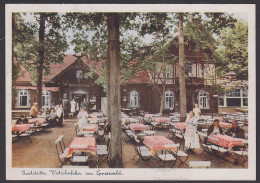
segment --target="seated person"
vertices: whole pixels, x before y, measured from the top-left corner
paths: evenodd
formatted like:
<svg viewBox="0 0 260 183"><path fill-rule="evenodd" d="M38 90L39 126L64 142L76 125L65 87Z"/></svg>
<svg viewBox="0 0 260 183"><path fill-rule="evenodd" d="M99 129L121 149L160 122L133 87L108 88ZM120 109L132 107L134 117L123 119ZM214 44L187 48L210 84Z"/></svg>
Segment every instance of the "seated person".
<svg viewBox="0 0 260 183"><path fill-rule="evenodd" d="M240 128L237 121L235 120L233 121L232 122L232 128L231 128L225 133L228 135L236 138L240 138L244 139L245 137L244 130Z"/></svg>
<svg viewBox="0 0 260 183"><path fill-rule="evenodd" d="M24 123L28 124L28 119L24 116L26 115L21 115L20 118L17 119L16 124L19 124Z"/></svg>
<svg viewBox="0 0 260 183"><path fill-rule="evenodd" d="M46 119L48 123L54 124L56 121L57 116L55 112L54 113L54 109L51 109L50 114L48 115L46 115Z"/></svg>
<svg viewBox="0 0 260 183"><path fill-rule="evenodd" d="M207 133L208 136L212 134L224 134L224 133L223 129L219 126L219 120L217 119L216 118L213 122L213 124L209 126Z"/></svg>
<svg viewBox="0 0 260 183"><path fill-rule="evenodd" d="M229 121L226 117L223 122L229 123Z"/></svg>

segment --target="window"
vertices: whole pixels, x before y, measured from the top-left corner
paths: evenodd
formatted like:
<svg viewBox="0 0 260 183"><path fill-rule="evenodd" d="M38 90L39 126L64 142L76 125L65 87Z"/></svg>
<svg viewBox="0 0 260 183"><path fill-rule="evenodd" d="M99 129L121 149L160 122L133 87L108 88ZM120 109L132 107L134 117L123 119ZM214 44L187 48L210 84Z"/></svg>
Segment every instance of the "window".
<svg viewBox="0 0 260 183"><path fill-rule="evenodd" d="M166 70L166 76L167 78L171 78L173 75L173 66L171 65L167 65Z"/></svg>
<svg viewBox="0 0 260 183"><path fill-rule="evenodd" d="M138 107L138 92L137 91L134 91L130 92L130 107Z"/></svg>
<svg viewBox="0 0 260 183"><path fill-rule="evenodd" d="M188 76L192 76L192 64L187 64L185 68L185 75Z"/></svg>
<svg viewBox="0 0 260 183"><path fill-rule="evenodd" d="M18 108L25 108L30 107L29 104L29 92L25 90L22 90L18 92L18 96L17 105Z"/></svg>
<svg viewBox="0 0 260 183"><path fill-rule="evenodd" d="M224 98L223 97L219 97L218 100L219 107L220 106L224 106Z"/></svg>
<svg viewBox="0 0 260 183"><path fill-rule="evenodd" d="M42 107L45 108L49 108L51 105L51 95L49 91L43 91L42 94Z"/></svg>
<svg viewBox="0 0 260 183"><path fill-rule="evenodd" d="M235 89L227 93L227 97L240 97L241 96L240 93L240 89Z"/></svg>
<svg viewBox="0 0 260 183"><path fill-rule="evenodd" d="M243 103L242 105L244 106L248 106L248 93L247 88L243 88L242 91L242 95L243 99L242 97Z"/></svg>
<svg viewBox="0 0 260 183"><path fill-rule="evenodd" d="M82 79L82 70L77 70L77 71L76 75L77 79Z"/></svg>
<svg viewBox="0 0 260 183"><path fill-rule="evenodd" d="M244 107L248 106L248 93L247 88L236 88L231 91L227 92L222 98L224 99L220 99L220 97L219 98L219 106L226 107ZM223 100L223 102L220 101L221 100Z"/></svg>
<svg viewBox="0 0 260 183"><path fill-rule="evenodd" d="M173 97L173 92L169 90L165 92L165 108L173 108L174 106L174 97L173 99L174 95Z"/></svg>
<svg viewBox="0 0 260 183"><path fill-rule="evenodd" d="M199 75L200 77L204 77L204 73L205 73L204 69L204 65L202 64L200 64L199 67Z"/></svg>
<svg viewBox="0 0 260 183"><path fill-rule="evenodd" d="M203 90L199 92L199 108L204 109L208 109L209 107L209 100L208 102L209 98L208 97L209 93L205 91L203 91Z"/></svg>

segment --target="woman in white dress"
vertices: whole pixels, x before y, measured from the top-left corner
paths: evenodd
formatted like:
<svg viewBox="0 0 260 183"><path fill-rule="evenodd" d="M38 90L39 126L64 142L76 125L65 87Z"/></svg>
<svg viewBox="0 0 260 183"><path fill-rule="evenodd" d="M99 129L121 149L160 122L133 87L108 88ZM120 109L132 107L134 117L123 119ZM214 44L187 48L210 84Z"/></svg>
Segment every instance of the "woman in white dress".
<svg viewBox="0 0 260 183"><path fill-rule="evenodd" d="M184 138L185 140L185 147L189 148L188 149L188 151L192 151L194 149L200 148L199 138L197 132L197 117L195 117L193 111L190 111L187 117L186 121L187 125Z"/></svg>
<svg viewBox="0 0 260 183"><path fill-rule="evenodd" d="M71 104L71 113L73 113L73 115L76 111L76 103L74 99L72 99Z"/></svg>
<svg viewBox="0 0 260 183"><path fill-rule="evenodd" d="M78 124L79 130L83 130L81 129L86 125L88 118L88 114L83 107L82 109L81 107L81 111L80 111L77 116L79 119Z"/></svg>

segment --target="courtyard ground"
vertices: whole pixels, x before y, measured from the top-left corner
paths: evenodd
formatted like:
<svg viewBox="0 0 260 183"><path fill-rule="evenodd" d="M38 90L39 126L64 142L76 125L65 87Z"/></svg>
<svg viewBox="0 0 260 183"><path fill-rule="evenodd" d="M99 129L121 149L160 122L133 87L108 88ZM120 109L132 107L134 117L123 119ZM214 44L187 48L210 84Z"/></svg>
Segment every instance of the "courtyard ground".
<svg viewBox="0 0 260 183"><path fill-rule="evenodd" d="M75 132L74 125L77 121L77 119L66 119L62 128L56 127L52 128L51 131L33 136L32 143L28 140L24 141L19 141L12 144L12 166L18 168L57 168L61 167L61 163L58 161L58 157L55 146L54 142L60 135L64 135L65 146L68 146L71 142L75 136ZM123 166L126 168L147 168L156 167L151 163L145 163L141 162L134 165L132 160L136 153L135 152L134 145L130 143L123 143ZM231 159L224 160L218 157L214 156L209 156L208 160L211 161L211 168L243 168L241 165L234 165L233 160ZM196 150L195 153L190 155L188 161L197 160L204 160L206 154L204 152L204 156L201 157L200 154L203 150ZM156 131L156 135L161 135L166 137L169 133L166 131ZM92 158L89 166L95 168L95 158L96 157ZM101 167L108 167L108 165L104 163ZM162 164L158 163L159 167L166 167ZM244 168L248 168L247 167L247 163L246 163ZM134 159L137 160L137 157ZM244 130L247 131L247 129Z"/></svg>

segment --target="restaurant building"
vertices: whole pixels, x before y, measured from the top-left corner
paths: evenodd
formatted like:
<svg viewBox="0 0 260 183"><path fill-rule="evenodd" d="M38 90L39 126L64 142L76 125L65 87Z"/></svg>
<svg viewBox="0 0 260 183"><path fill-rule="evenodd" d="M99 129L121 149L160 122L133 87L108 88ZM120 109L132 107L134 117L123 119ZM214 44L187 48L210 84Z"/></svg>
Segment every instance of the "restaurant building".
<svg viewBox="0 0 260 183"><path fill-rule="evenodd" d="M48 109L63 102L63 99L67 100L68 106L73 98L80 104L85 97L89 103L89 111L101 111L105 113L107 108L106 93L103 87L97 81L104 71L104 61L100 61L96 62L91 60L85 56L81 57L73 55L66 55L62 64L50 64L50 75L43 76L42 109ZM187 111L192 110L195 103L198 103L199 107L203 113L217 113L219 104L222 107L236 107L247 106L247 96L245 93L247 81L243 81L241 85L235 85L235 94L226 94L219 96L212 88L213 84L220 83L215 76L215 66L214 62L206 59L205 53L211 54L209 50L194 51L195 45L190 44L185 46L185 59L189 61L186 65L185 73L186 77L187 105ZM160 96L157 88L162 89L162 74L156 74L155 72L143 71L139 71L131 78L121 83L121 105L123 111L130 111L134 113L141 111L153 113L158 113L160 108ZM12 107L13 111L24 110L29 110L33 103L36 102L36 88L33 84L31 76L24 67L20 66L21 73L14 83L14 87L18 93L12 100ZM167 66L166 81L166 88L164 96L163 113L178 112L180 103L179 100L180 93L179 86L179 69L178 62L168 62ZM177 60L173 58L178 56L178 47L174 44L168 48L172 56L170 59ZM240 102L236 99L232 99L232 97L238 97L238 88L240 91ZM224 80L229 81L229 75ZM155 79L156 81L157 89L155 88Z"/></svg>

